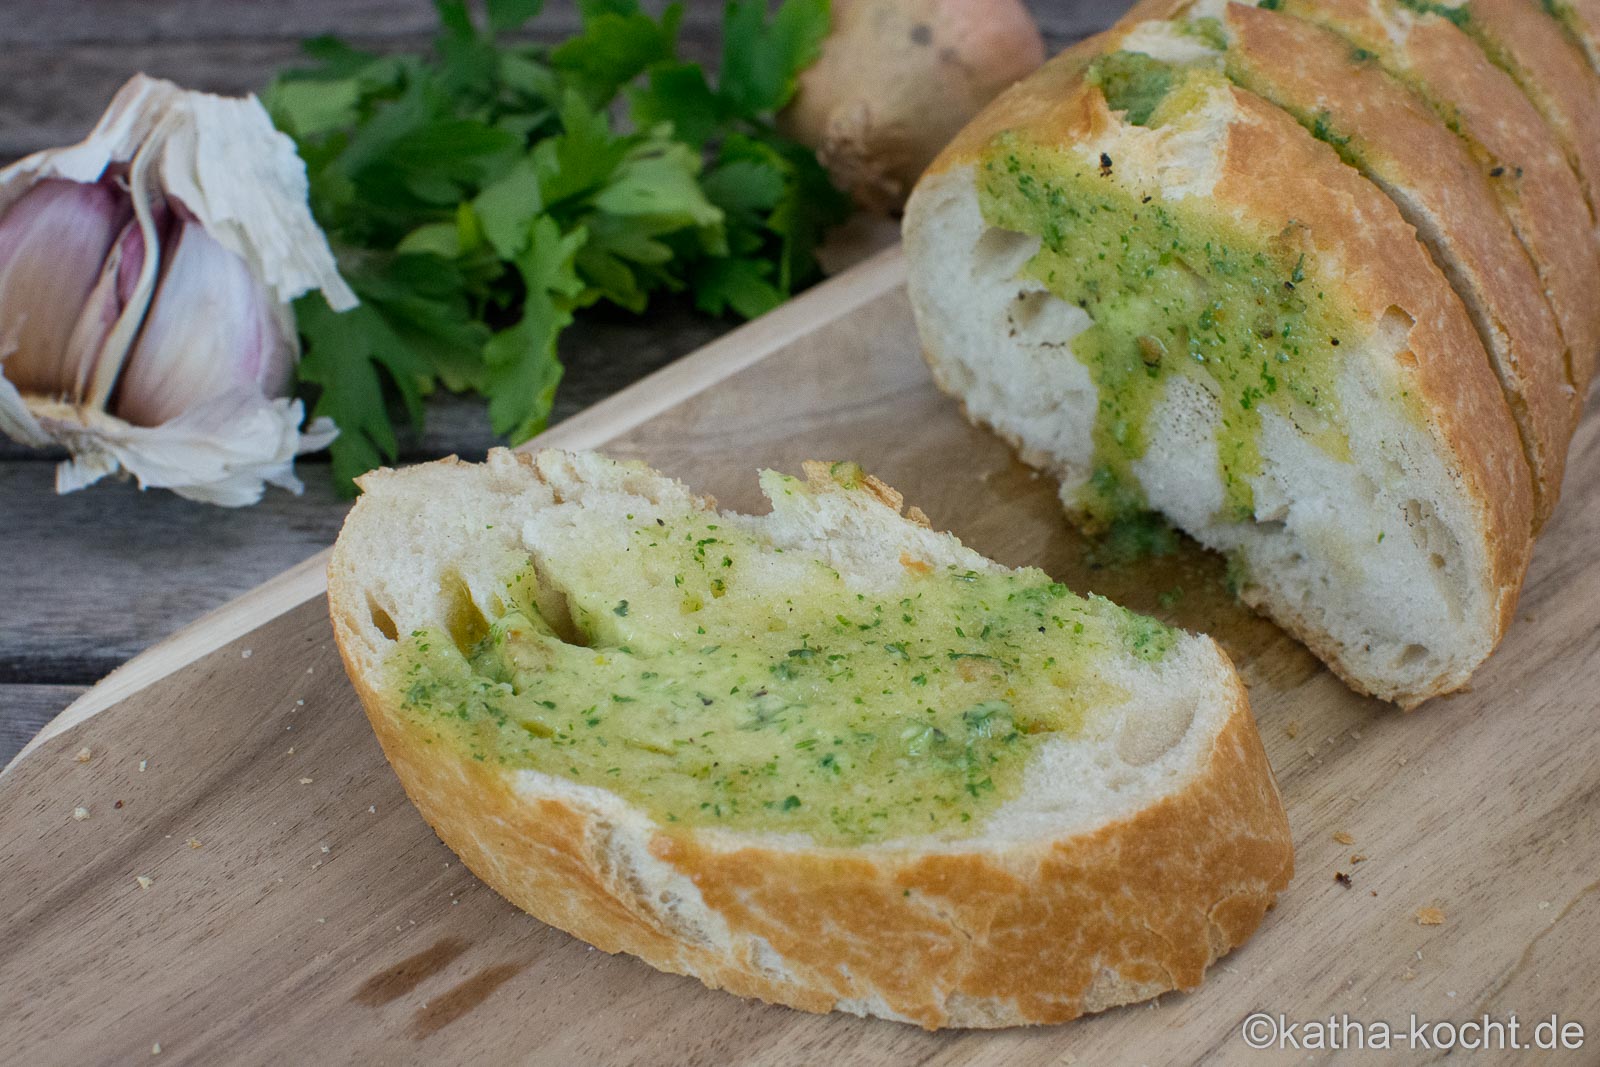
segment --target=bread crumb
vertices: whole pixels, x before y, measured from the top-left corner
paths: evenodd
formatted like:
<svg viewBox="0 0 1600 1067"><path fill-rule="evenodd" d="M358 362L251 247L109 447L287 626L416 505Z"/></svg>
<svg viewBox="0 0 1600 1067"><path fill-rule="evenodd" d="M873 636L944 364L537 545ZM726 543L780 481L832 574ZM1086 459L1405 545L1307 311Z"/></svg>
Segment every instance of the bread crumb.
<svg viewBox="0 0 1600 1067"><path fill-rule="evenodd" d="M313 779L309 777L303 777L299 779L299 783L303 785L308 785L313 783Z"/></svg>
<svg viewBox="0 0 1600 1067"><path fill-rule="evenodd" d="M92 758L92 752L90 748L86 746L80 748L74 757L75 761L79 763L88 763Z"/></svg>
<svg viewBox="0 0 1600 1067"><path fill-rule="evenodd" d="M899 558L900 565L906 570L916 574L923 575L930 573L934 570L933 565L925 561L911 556L908 552L902 551Z"/></svg>
<svg viewBox="0 0 1600 1067"><path fill-rule="evenodd" d="M295 752L295 746L290 746L286 751L285 755L293 755Z"/></svg>
<svg viewBox="0 0 1600 1067"><path fill-rule="evenodd" d="M124 803L121 799L117 799L114 803L113 807L118 810L123 809Z"/></svg>
<svg viewBox="0 0 1600 1067"><path fill-rule="evenodd" d="M1348 889L1352 887L1352 880L1349 874L1341 871L1336 871L1334 877L1336 882L1343 887Z"/></svg>
<svg viewBox="0 0 1600 1067"><path fill-rule="evenodd" d="M1366 854L1354 853L1350 857L1350 862L1353 864L1357 864L1366 861L1368 858Z"/></svg>
<svg viewBox="0 0 1600 1067"><path fill-rule="evenodd" d="M187 846L192 850L197 850L202 847L202 843L198 838L190 837L187 841Z"/></svg>
<svg viewBox="0 0 1600 1067"><path fill-rule="evenodd" d="M72 818L77 821L82 821L90 817L90 812L88 808L83 806L78 806L73 809L72 814Z"/></svg>
<svg viewBox="0 0 1600 1067"><path fill-rule="evenodd" d="M1284 726L1284 731L1287 737L1294 740L1298 735L1300 730L1300 723L1296 720L1291 720Z"/></svg>
<svg viewBox="0 0 1600 1067"><path fill-rule="evenodd" d="M1332 837L1335 842L1344 845L1351 845L1355 843L1355 838L1348 831L1340 830L1333 833Z"/></svg>
<svg viewBox="0 0 1600 1067"><path fill-rule="evenodd" d="M1419 925L1429 926L1442 925L1445 921L1445 914L1442 909L1434 906L1428 906L1417 909L1416 918Z"/></svg>
<svg viewBox="0 0 1600 1067"><path fill-rule="evenodd" d="M137 875L135 880L141 890L148 890L153 884L153 879L143 875Z"/></svg>

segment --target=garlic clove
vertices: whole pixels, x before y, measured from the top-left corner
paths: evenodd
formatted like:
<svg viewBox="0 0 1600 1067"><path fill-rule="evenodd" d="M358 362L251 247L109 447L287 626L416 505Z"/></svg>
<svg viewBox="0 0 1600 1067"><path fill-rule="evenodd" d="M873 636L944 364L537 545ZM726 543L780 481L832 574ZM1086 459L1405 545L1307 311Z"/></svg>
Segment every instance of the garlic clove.
<svg viewBox="0 0 1600 1067"><path fill-rule="evenodd" d="M68 342L65 359L67 370L73 375L72 399L103 408L145 314L154 285L155 262L150 263L148 284L140 284L146 278L147 228L157 236L153 246L159 249L161 237L168 227L170 213L162 203L128 222L113 245Z"/></svg>
<svg viewBox="0 0 1600 1067"><path fill-rule="evenodd" d="M72 393L79 380L79 366L68 364L68 348L81 312L94 289L106 257L131 214L127 196L108 182L87 184L51 178L40 182L11 204L0 221L0 325L5 331L0 347L8 351L4 364L5 376L19 391L58 398Z"/></svg>
<svg viewBox="0 0 1600 1067"><path fill-rule="evenodd" d="M159 282L142 327L122 369L111 412L137 426L157 426L235 388L245 385L267 395L279 395L288 389L295 353L294 342L271 296L241 257L225 248L192 218L181 218L172 229Z"/></svg>

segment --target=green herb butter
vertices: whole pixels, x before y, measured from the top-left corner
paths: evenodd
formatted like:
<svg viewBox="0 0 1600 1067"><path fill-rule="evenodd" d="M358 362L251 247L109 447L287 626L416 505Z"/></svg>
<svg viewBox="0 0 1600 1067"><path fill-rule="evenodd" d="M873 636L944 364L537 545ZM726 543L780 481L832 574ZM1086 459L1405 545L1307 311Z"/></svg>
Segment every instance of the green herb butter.
<svg viewBox="0 0 1600 1067"><path fill-rule="evenodd" d="M978 830L983 817L1018 792L1027 762L1048 736L1080 733L1096 711L1126 698L1100 671L1111 656L1133 664L1158 662L1172 649L1177 632L1096 597L1080 598L1036 569L1003 574L910 567L882 592L859 593L823 562L798 560L709 516L660 521L642 515L628 528L626 552L560 553L545 561L541 582L565 592L570 621L536 608L531 570L508 583L499 617L482 619L463 597L462 620L447 633L417 632L398 645L387 667L404 715L475 758L534 769L616 792L666 825L808 833L821 843L854 843L927 833L957 838ZM775 583L770 570L780 556L794 580Z"/></svg>
<svg viewBox="0 0 1600 1067"><path fill-rule="evenodd" d="M1116 161L1103 154L1097 161L1002 133L979 168L980 209L990 225L1041 237L1041 248L1021 272L1059 297L1084 309L1094 324L1073 340L1070 353L1090 370L1100 401L1094 428L1095 469L1077 502L1087 521L1106 526L1145 506L1132 466L1149 447L1153 414L1175 374L1202 384L1219 402L1218 463L1228 521L1247 521L1254 511L1251 481L1262 469L1259 441L1264 407L1288 415L1334 455L1347 455L1334 388L1341 341L1350 331L1316 282L1311 259L1290 229L1268 241L1248 235L1151 189L1139 194L1115 178ZM1150 104L1152 90L1171 83L1129 60L1106 69L1146 71L1137 82L1120 74L1113 82L1149 118L1160 120L1173 103Z"/></svg>

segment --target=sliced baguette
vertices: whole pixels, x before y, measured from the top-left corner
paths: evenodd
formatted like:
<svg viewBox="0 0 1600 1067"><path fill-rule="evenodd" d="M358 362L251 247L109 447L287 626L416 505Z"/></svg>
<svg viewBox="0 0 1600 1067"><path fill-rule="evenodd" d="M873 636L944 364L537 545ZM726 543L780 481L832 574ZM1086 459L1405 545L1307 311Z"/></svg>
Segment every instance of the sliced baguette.
<svg viewBox="0 0 1600 1067"><path fill-rule="evenodd" d="M838 477L809 464L807 482L763 476L774 510L767 516L717 515L712 504L652 470L583 453L494 451L481 466L453 460L367 475L329 563L329 603L339 650L386 755L422 815L478 876L518 906L608 952L628 952L665 971L695 976L710 986L811 1011L839 1010L939 1027L1049 1023L1198 984L1208 964L1249 936L1289 877L1293 860L1285 816L1238 677L1210 639L1179 634L1159 663L1115 652L1096 658L1092 672L1127 692L1123 701L1093 708L1078 735L1049 735L1029 759L1021 791L975 822L892 839L821 843L804 833L731 829L691 819L671 824L623 795L631 786L600 787L521 763L488 743L493 726L424 715L395 684L396 654L414 631L465 643L525 598L559 631L584 615L591 600L630 588L632 609L588 630L595 658L624 654L607 643L605 624L680 627L683 642L702 642L673 610L649 617L676 590L670 577L629 556L632 534L710 520L751 540L725 596L748 598L774 620L813 589L796 574L825 575L866 595L897 594L947 570L1038 580L1038 572L1009 572L900 513L900 496L868 476ZM908 705L885 722L916 721L923 709ZM655 710L628 704L643 729ZM1030 668L1018 685L1048 684ZM537 694L543 675L516 682Z"/></svg>
<svg viewBox="0 0 1600 1067"><path fill-rule="evenodd" d="M1081 496L1104 461L1095 436L1119 397L1101 395L1095 375L1074 346L1096 321L1076 303L1123 298L1123 291L1073 291L1072 266L1049 258L1062 299L1028 267L1041 250L1041 232L991 223L984 215L980 181L1008 193L1023 186L1005 171L1017 145L1050 162L1027 174L1042 201L1053 205L1050 239L1060 245L1089 210L1058 187L1092 188L1141 226L1158 209L1188 228L1221 227L1261 260L1249 273L1263 295L1289 283L1295 253L1304 253L1298 286L1348 319L1349 332L1321 357L1334 375L1338 411L1313 411L1284 397L1260 414L1260 470L1247 474L1254 502L1245 517L1228 513L1218 444L1224 419L1238 419L1243 400L1198 374L1160 372L1166 393L1144 422L1145 448L1129 465L1144 502L1211 547L1241 562L1241 596L1292 631L1356 689L1408 706L1461 686L1495 646L1509 621L1531 551L1532 483L1515 422L1464 306L1390 200L1284 112L1236 86L1194 70L1182 75L1143 126L1110 108L1087 68L1113 41L1103 36L1069 50L989 106L931 167L909 201L904 226L910 293L926 355L939 385L1019 447L1024 460L1058 475L1068 510L1081 515ZM1330 431L1348 443L1348 457L1316 443ZM1125 258L1126 246L1110 246L1104 256Z"/></svg>
<svg viewBox="0 0 1600 1067"><path fill-rule="evenodd" d="M1587 392L1600 352L1600 247L1582 188L1557 139L1512 77L1491 62L1469 35L1442 14L1412 11L1396 0L1286 0L1278 9L1335 31L1414 90L1466 140L1506 210L1543 283L1572 357L1571 378L1580 396Z"/></svg>
<svg viewBox="0 0 1600 1067"><path fill-rule="evenodd" d="M1567 347L1545 293L1545 286L1483 168L1472 158L1467 144L1419 97L1376 64L1358 57L1339 35L1283 12L1232 0L1144 0L1115 31L1160 58L1189 56L1197 20L1211 19L1226 47L1214 59L1236 83L1287 111L1390 197L1462 298L1506 394L1535 478L1535 529L1548 518L1559 496L1566 453L1581 408ZM1568 239L1584 240L1587 227Z"/></svg>

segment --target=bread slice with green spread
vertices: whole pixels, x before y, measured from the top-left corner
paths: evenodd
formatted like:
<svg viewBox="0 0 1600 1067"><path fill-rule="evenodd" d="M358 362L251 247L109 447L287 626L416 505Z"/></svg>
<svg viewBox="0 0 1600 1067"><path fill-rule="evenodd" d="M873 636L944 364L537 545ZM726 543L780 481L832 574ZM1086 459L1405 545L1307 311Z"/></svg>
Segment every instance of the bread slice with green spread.
<svg viewBox="0 0 1600 1067"><path fill-rule="evenodd" d="M1088 526L1105 526L1153 509L1236 562L1242 596L1299 637L1355 688L1407 706L1461 686L1496 645L1509 621L1531 552L1534 482L1514 417L1466 306L1390 198L1292 117L1207 65L1216 43L1193 36L1188 57L1158 58L1099 37L1067 51L989 106L930 168L910 199L904 224L910 293L926 355L937 381L975 417L1015 442L1024 459L1059 476L1067 510Z"/></svg>
<svg viewBox="0 0 1600 1067"><path fill-rule="evenodd" d="M595 945L733 992L812 1011L840 1010L942 1028L1048 1023L1198 984L1208 964L1249 937L1292 872L1287 821L1238 677L1215 643L1069 591L1037 570L1003 568L902 512L899 495L850 464L808 464L806 480L763 473L770 515L727 514L651 469L583 453L494 451L481 466L450 461L368 475L329 562L329 599L338 647L386 755L421 814L480 878L530 913Z"/></svg>

